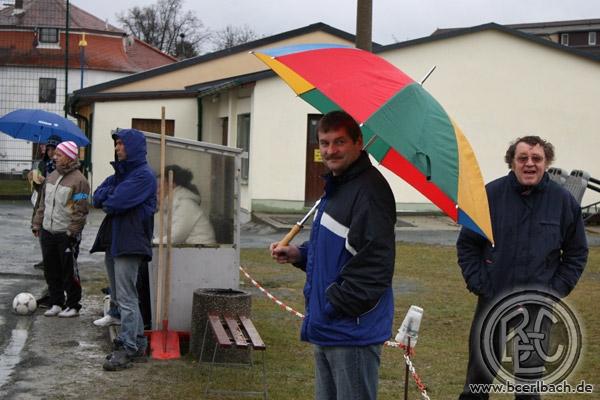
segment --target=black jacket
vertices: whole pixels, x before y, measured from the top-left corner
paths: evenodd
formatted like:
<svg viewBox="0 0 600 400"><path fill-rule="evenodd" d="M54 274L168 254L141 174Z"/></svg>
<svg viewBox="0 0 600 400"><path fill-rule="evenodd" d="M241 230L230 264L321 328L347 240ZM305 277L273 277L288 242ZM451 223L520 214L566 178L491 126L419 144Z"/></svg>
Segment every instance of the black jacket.
<svg viewBox="0 0 600 400"><path fill-rule="evenodd" d="M458 261L468 289L472 292L485 298L490 298L521 289L536 289L549 290L561 297L568 295L575 286L582 273L587 261L588 247L580 207L570 193L551 180L546 173L539 184L532 189L530 194L522 194L523 190L512 170L508 175L489 183L486 187L490 206L493 232L496 243L494 248L481 236L467 229L462 229L457 242Z"/></svg>

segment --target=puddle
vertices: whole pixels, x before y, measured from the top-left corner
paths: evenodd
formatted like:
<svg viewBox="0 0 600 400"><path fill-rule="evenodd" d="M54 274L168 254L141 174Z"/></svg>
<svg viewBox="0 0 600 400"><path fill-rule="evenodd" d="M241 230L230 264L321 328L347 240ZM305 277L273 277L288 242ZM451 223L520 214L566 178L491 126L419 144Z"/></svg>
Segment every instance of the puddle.
<svg viewBox="0 0 600 400"><path fill-rule="evenodd" d="M4 351L0 356L0 388L6 384L15 368L21 360L21 352L25 345L28 335L28 331L31 323L31 319L18 319L16 328L12 330L11 337L9 342Z"/></svg>

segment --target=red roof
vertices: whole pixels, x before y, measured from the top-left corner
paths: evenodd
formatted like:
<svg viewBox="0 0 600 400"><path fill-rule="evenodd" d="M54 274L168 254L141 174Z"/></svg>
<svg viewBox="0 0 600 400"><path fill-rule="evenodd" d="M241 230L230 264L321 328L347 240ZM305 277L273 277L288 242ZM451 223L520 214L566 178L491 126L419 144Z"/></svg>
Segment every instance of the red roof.
<svg viewBox="0 0 600 400"><path fill-rule="evenodd" d="M64 50L65 46L64 26L65 22L65 0L24 0L23 12L13 15L13 6L0 10L0 65L64 68L65 60ZM177 62L175 58L137 39L128 39L124 32L110 25L81 9L70 6L69 68L80 68L80 51L79 42L84 31L87 45L84 49L85 59L84 67L88 69L132 73L138 72ZM40 48L37 42L36 28L42 26L61 29L58 48Z"/></svg>
<svg viewBox="0 0 600 400"><path fill-rule="evenodd" d="M23 0L23 11L14 15L14 6L11 5L0 10L0 26L23 27L64 27L66 18L66 2L63 0ZM95 30L123 34L124 32L87 12L71 4L70 6L69 19L71 29L80 29Z"/></svg>

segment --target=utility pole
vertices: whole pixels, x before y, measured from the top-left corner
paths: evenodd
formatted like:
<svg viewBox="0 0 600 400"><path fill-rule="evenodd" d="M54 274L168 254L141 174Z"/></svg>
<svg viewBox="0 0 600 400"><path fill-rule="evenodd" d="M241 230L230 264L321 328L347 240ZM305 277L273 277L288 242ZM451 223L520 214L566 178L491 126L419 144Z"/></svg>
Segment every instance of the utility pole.
<svg viewBox="0 0 600 400"><path fill-rule="evenodd" d="M356 48L362 49L371 52L372 50L372 0L357 0L356 29L356 42L355 44Z"/></svg>

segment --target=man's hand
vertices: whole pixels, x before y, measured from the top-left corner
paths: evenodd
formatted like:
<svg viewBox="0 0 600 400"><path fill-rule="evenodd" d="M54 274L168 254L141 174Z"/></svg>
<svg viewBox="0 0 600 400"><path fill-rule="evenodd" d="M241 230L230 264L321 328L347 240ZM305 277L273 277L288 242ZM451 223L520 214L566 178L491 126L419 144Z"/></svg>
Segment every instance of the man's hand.
<svg viewBox="0 0 600 400"><path fill-rule="evenodd" d="M293 245L283 246L278 246L279 242L276 242L271 244L269 248L272 258L277 262L281 264L288 263L295 263L301 261L301 255L299 250L297 246Z"/></svg>
<svg viewBox="0 0 600 400"><path fill-rule="evenodd" d="M34 237L38 238L40 234L40 231L38 230L32 230L32 232L34 236Z"/></svg>

